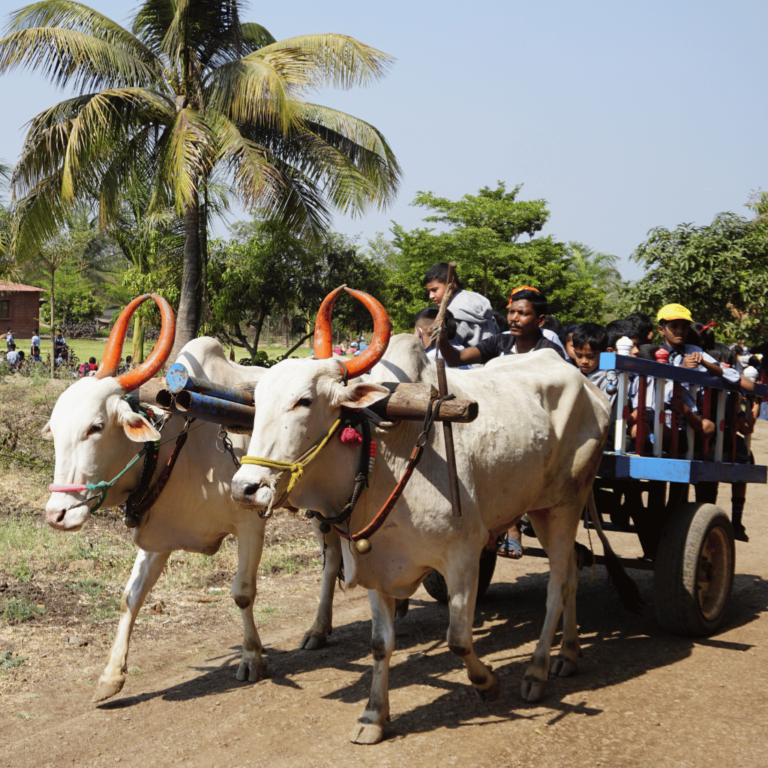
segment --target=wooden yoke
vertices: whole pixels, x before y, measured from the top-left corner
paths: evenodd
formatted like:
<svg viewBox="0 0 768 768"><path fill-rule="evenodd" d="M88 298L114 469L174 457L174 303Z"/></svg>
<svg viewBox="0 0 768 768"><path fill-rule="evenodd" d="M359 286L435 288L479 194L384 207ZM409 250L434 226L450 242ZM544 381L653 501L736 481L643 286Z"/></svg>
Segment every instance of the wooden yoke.
<svg viewBox="0 0 768 768"><path fill-rule="evenodd" d="M445 332L444 319L448 304L453 294L453 287L455 276L456 262L451 261L449 265L445 291L442 298L438 314L433 327L433 336L436 346L436 362L439 394L441 398L448 396L447 380L445 370L445 360L439 356L439 343L442 336ZM461 517L461 507L452 428L452 424L448 421L444 421L443 426L452 509L455 516Z"/></svg>

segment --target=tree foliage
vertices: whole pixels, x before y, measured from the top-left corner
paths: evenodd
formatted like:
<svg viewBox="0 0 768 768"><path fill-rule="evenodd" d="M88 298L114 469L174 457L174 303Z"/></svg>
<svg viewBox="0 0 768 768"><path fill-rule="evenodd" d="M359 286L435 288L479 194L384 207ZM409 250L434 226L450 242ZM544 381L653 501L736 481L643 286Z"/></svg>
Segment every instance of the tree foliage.
<svg viewBox="0 0 768 768"><path fill-rule="evenodd" d="M218 240L212 243L209 270L208 290L211 297L207 331L231 345L244 348L253 362L258 360L258 347L267 318L287 322L294 332L311 334L317 311L324 297L335 287L344 283L369 293L377 293L382 281L382 269L372 260L358 254L355 246L343 236L332 233L322 245L311 245L296 236L282 222L254 220L237 224L233 229L234 237L228 241ZM347 297L339 297L334 310L334 325L359 332L371 328L371 317L361 304Z"/></svg>
<svg viewBox="0 0 768 768"><path fill-rule="evenodd" d="M593 283L592 275L580 271L575 257L566 245L549 236L537 236L550 216L544 200L523 201L517 200L522 184L507 192L503 181L494 190L486 186L475 195L466 195L456 202L437 197L431 193L419 193L413 203L437 212L424 220L450 225L449 231L437 232L431 229L406 230L395 223L393 243L398 252L392 257L394 271L388 283L388 305L398 330L411 329L414 315L426 305L426 293L420 288L425 273L435 262L456 260L463 286L488 297L494 309L504 312L512 288L525 284L535 286L548 296L551 312L564 323L599 321L606 310L607 292L604 286ZM520 242L524 235L529 240Z"/></svg>
<svg viewBox="0 0 768 768"><path fill-rule="evenodd" d="M23 68L37 70L59 87L72 89L76 94L33 118L13 180L20 202L20 226L16 238L17 249L35 250L55 234L73 208L96 199L102 226L118 218L124 187L136 178L152 180L152 211L174 208L185 219L185 252L175 349L197 334L200 308L202 233L206 232L205 193L218 172L246 206L278 218L295 234L319 238L327 227L331 208L355 215L393 200L401 171L389 146L378 129L355 117L308 101L308 96L321 86L362 87L384 75L392 58L350 37L336 34L308 35L277 41L261 25L241 21L238 0L145 0L135 12L130 30L74 0L36 2L11 14L6 36L0 40L0 74Z"/></svg>
<svg viewBox="0 0 768 768"><path fill-rule="evenodd" d="M625 308L644 311L653 317L662 306L668 303L680 303L690 309L694 317L704 322L714 320L721 324L717 334L732 340L755 341L766 333L764 318L768 303L765 287L768 280L768 226L760 216L754 222L733 213L721 213L710 224L698 227L686 222L673 230L657 228L650 231L648 239L637 248L632 258L646 269L646 275L628 289Z"/></svg>

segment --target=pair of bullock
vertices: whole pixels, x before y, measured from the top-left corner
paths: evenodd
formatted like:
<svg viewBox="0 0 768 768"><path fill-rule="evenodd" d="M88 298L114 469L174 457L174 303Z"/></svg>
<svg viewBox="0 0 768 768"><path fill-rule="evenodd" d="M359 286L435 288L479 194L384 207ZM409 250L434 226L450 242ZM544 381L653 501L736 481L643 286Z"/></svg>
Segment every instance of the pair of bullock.
<svg viewBox="0 0 768 768"><path fill-rule="evenodd" d="M433 567L445 576L450 597L449 649L463 660L473 687L486 700L499 693L498 676L478 658L472 647L472 625L477 589L479 556L485 543L528 513L551 562L545 625L521 686L524 699L535 702L545 694L550 668L550 648L562 612L564 642L550 669L562 677L575 673L580 652L575 603L577 580L574 543L581 513L589 497L606 438L610 413L606 398L575 369L545 350L495 361L479 371L447 372L450 392L479 403L479 418L454 430L463 516L452 514L442 430L434 430L420 464L383 526L371 537L371 551L335 544L327 561L318 617L301 645L319 648L330 630L334 575L343 556L346 585L367 588L371 605L374 670L370 698L351 738L361 744L381 741L389 714L388 671L395 638L394 619L397 601L410 597ZM125 680L128 638L138 610L173 549L213 553L229 533L238 535L239 566L232 593L243 614L244 640L238 679L257 679L262 670L261 648L252 615L256 573L263 544L264 520L258 513L275 505L316 510L325 518L338 517L349 501L360 464L359 448L337 440L339 421L352 414L356 430L370 414L365 409L391 393L376 381L409 381L435 384L435 371L415 336L390 336L389 321L382 306L368 295L346 289L367 306L374 316L374 340L364 355L343 364L331 357L330 313L340 288L324 300L316 326L315 359L286 360L268 370L240 368L226 361L219 344L208 338L187 344L178 359L192 375L230 386L258 382L254 425L246 462L232 477L230 458L215 451L215 424L193 429L168 483L154 507L142 518L133 536L140 551L124 595L118 635L94 699L103 699L119 691ZM159 342L145 364L126 376L114 378L124 335L117 323L97 376L77 382L62 395L46 428L56 439L56 485L46 508L48 523L59 529L76 530L85 522L91 507L84 484L116 474L138 453L136 443L160 439L156 425L132 409L124 395L157 373L169 354L174 331L168 309ZM377 465L350 516L336 527L345 538L363 530L376 517L405 469L422 427L412 422L386 423L379 420L368 425L378 445ZM141 470L137 464L109 489L103 502L111 506L122 503L138 483ZM182 417L172 416L162 430L160 465L164 465L184 425ZM238 457L245 452L247 437L232 436ZM127 307L124 327L144 295ZM371 368L371 374L355 383L348 382ZM298 471L298 458L314 457Z"/></svg>

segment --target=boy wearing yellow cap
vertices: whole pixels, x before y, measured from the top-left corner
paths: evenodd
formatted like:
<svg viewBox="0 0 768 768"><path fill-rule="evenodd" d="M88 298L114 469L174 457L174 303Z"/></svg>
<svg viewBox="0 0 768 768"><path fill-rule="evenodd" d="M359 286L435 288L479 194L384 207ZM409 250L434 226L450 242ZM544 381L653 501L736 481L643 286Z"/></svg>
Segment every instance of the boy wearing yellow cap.
<svg viewBox="0 0 768 768"><path fill-rule="evenodd" d="M709 355L702 351L700 347L685 343L693 319L689 310L680 304L667 304L659 311L657 317L658 331L665 341L663 345L669 352L669 363L681 367L705 371L715 376L723 377L723 368Z"/></svg>

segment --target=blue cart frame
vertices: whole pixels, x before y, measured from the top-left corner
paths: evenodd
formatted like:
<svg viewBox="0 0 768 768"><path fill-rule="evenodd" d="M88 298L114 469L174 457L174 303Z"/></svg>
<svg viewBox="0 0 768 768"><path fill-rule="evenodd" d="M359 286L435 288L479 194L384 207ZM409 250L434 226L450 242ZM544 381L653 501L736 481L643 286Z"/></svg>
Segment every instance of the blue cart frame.
<svg viewBox="0 0 768 768"><path fill-rule="evenodd" d="M618 405L612 440L603 457L594 488L601 519L608 516L603 528L637 534L643 547L644 557L621 560L626 567L654 570L654 606L658 620L668 631L687 636L710 635L720 627L731 593L735 568L734 536L729 515L716 505L718 483L767 483L768 467L738 461L736 431L732 426L729 446L725 441L729 423L733 426L740 403L734 399L735 412L727 413L729 391L765 398L766 385L759 385L749 394L736 384L699 371L606 352L600 357L600 369L616 371ZM703 390L703 416L715 422L715 439L704 441L702 455L696 455L693 430L687 426L687 449L678 453L679 417L672 413L672 443L666 453L663 446L664 410L659 405L653 425L648 425L645 407L647 387L656 387L656 403L663 403L666 381L672 381L675 394L685 385L694 397ZM627 432L629 376L640 376L637 448L630 453ZM697 501L688 500L692 488ZM749 452L750 435L744 439Z"/></svg>

